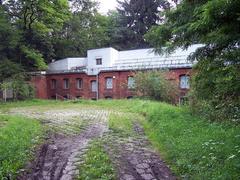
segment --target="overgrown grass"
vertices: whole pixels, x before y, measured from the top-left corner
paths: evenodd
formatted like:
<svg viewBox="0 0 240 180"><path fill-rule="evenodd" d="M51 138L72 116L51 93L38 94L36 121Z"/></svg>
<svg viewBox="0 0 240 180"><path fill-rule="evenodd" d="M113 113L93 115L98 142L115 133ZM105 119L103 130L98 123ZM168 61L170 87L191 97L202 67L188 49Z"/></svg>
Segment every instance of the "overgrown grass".
<svg viewBox="0 0 240 180"><path fill-rule="evenodd" d="M145 121L140 121L144 126L147 135L153 144L159 151L162 156L167 162L178 176L188 179L240 179L240 129L239 125L233 124L227 122L223 123L214 123L200 117L193 117L186 108L177 107L162 103L150 101L137 100L111 100L89 101L84 100L71 102L39 101L35 102L15 103L19 107L32 105L50 107L54 106L55 107L90 107L109 109L124 113L137 113L145 117ZM130 127L130 120L123 116L111 116L110 121L110 128L120 131L124 129L125 132L131 132L127 129ZM14 102L10 105L3 105L6 107L15 107Z"/></svg>
<svg viewBox="0 0 240 180"><path fill-rule="evenodd" d="M41 126L38 121L33 120L24 118L19 116L12 116L0 115L0 179L15 179L16 175L18 174L18 170L23 167L27 160L31 157L32 151L35 145L40 141L42 134L42 130Z"/></svg>
<svg viewBox="0 0 240 180"><path fill-rule="evenodd" d="M133 122L130 114L128 113L123 113L119 114L111 113L109 119L109 129L113 131L114 133L118 133L119 135L126 136L133 135Z"/></svg>
<svg viewBox="0 0 240 180"><path fill-rule="evenodd" d="M125 100L116 100L114 101L106 101L90 102L98 106L113 109L124 112L138 113L145 117L145 121L140 121L144 126L147 135L153 144L159 151L162 156L167 162L178 176L188 179L240 179L240 127L227 122L223 123L214 123L200 117L196 117L191 114L186 107L177 107L162 103L150 101L134 100L129 101ZM118 126L122 129L130 127L129 121L123 116L121 117L111 117L115 119L115 124L111 127L119 130Z"/></svg>
<svg viewBox="0 0 240 180"><path fill-rule="evenodd" d="M146 102L139 110L145 115L147 119L144 123L145 130L150 139L178 175L184 178L191 179L240 179L240 126L235 126L229 123L212 123L197 117L192 116L186 109L160 103L152 102Z"/></svg>
<svg viewBox="0 0 240 180"><path fill-rule="evenodd" d="M96 140L91 144L89 149L86 154L86 156L84 160L84 164L80 166L79 173L80 171L80 173L79 177L76 178L79 180L91 180L95 179L108 180L112 180L116 179L116 175L114 169L108 156L104 150L103 146L101 142Z"/></svg>

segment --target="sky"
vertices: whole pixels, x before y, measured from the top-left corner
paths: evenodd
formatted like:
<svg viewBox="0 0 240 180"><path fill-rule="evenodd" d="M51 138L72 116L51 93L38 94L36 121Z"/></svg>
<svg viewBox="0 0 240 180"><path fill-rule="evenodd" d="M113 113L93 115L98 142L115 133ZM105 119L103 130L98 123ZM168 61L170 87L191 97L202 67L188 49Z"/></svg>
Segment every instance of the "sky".
<svg viewBox="0 0 240 180"><path fill-rule="evenodd" d="M100 7L99 12L105 14L110 10L111 10L115 9L117 5L117 1L115 0L96 0L100 3Z"/></svg>

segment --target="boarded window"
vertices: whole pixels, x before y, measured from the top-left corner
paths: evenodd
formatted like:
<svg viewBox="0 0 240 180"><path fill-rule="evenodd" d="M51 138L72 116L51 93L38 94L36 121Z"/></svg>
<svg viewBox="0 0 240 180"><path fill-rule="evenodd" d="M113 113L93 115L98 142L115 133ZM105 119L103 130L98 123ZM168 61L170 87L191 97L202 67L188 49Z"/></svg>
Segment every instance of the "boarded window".
<svg viewBox="0 0 240 180"><path fill-rule="evenodd" d="M97 58L96 61L96 65L102 65L102 58Z"/></svg>
<svg viewBox="0 0 240 180"><path fill-rule="evenodd" d="M92 82L91 80L91 91L93 92L97 92L97 83L94 79Z"/></svg>
<svg viewBox="0 0 240 180"><path fill-rule="evenodd" d="M69 79L64 79L64 89L69 89Z"/></svg>
<svg viewBox="0 0 240 180"><path fill-rule="evenodd" d="M56 79L52 79L51 82L51 87L52 89L56 89L57 85L57 83Z"/></svg>
<svg viewBox="0 0 240 180"><path fill-rule="evenodd" d="M134 77L128 77L128 89L134 89L135 87L135 81Z"/></svg>
<svg viewBox="0 0 240 180"><path fill-rule="evenodd" d="M106 89L112 89L113 87L113 78L109 77L107 78L106 79L106 83L105 81L106 85Z"/></svg>
<svg viewBox="0 0 240 180"><path fill-rule="evenodd" d="M76 82L77 84L76 83L77 89L82 89L83 87L83 80L79 78L79 79L76 80Z"/></svg>
<svg viewBox="0 0 240 180"><path fill-rule="evenodd" d="M181 75L180 78L180 88L183 89L189 89L190 88L190 84L189 80L190 82L190 77L187 75Z"/></svg>

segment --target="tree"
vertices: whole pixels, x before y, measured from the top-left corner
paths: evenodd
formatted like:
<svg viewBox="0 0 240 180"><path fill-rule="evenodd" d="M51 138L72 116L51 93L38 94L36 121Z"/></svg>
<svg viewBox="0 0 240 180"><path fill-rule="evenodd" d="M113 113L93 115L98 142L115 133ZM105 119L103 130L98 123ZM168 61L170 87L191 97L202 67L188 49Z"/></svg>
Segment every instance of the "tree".
<svg viewBox="0 0 240 180"><path fill-rule="evenodd" d="M240 1L236 0L214 0L210 1L204 0L200 0L194 1L184 0L174 9L166 12L166 22L162 25L153 27L147 34L145 37L151 45L155 47L157 52L161 53L164 49L163 46L168 48L164 51L171 52L179 47L188 48L191 44L199 43L203 45L199 49L188 58L199 61L195 69L197 69L193 88L194 90L194 95L198 102L197 104L203 101L208 104L211 109L209 112L213 112L213 117L226 118L236 121L240 121L240 111L238 107L240 106L240 54Z"/></svg>
<svg viewBox="0 0 240 180"><path fill-rule="evenodd" d="M17 50L17 58L22 65L28 70L38 70L45 69L46 65L45 63L50 61L54 55L54 50L52 44L52 35L55 31L59 31L62 27L64 22L69 18L70 14L69 8L67 0L17 0L10 0L8 1L3 1L3 5L11 18L11 22L20 33L21 37Z"/></svg>
<svg viewBox="0 0 240 180"><path fill-rule="evenodd" d="M59 59L67 57L85 56L88 49L104 47L109 45L109 38L108 33L109 21L107 16L100 15L97 11L97 5L95 2L87 0L80 1L73 1L75 10L71 19L64 24L64 28L55 35L55 40L54 46L56 50L56 58Z"/></svg>
<svg viewBox="0 0 240 180"><path fill-rule="evenodd" d="M0 61L4 59L12 59L15 53L15 49L18 43L19 39L19 33L11 26L9 17L1 7L0 8Z"/></svg>
<svg viewBox="0 0 240 180"><path fill-rule="evenodd" d="M166 0L126 0L122 1L118 1L119 5L119 8L117 8L119 15L119 25L120 23L119 31L120 35L116 41L117 42L121 44L123 49L128 48L142 48L149 47L149 45L145 40L143 36L152 26L157 24L161 22L163 18L160 13L162 9L167 9L170 7L170 3Z"/></svg>

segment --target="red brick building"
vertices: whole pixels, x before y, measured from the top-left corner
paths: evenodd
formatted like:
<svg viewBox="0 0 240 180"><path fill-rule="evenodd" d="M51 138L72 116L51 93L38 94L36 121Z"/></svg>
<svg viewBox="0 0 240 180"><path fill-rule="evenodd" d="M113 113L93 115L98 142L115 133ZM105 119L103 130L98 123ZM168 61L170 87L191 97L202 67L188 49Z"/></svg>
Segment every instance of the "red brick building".
<svg viewBox="0 0 240 180"><path fill-rule="evenodd" d="M197 45L190 47L186 52L180 49L168 56L155 55L151 49L146 49L126 51L118 51L112 48L107 48L91 50L88 51L88 57L84 58L69 58L54 62L50 64L47 72L37 73L32 77L32 82L36 89L36 97L43 99L72 99L76 98L93 99L112 99L131 98L136 95L133 88L134 84L134 71L154 69L168 69L167 74L167 78L172 81L176 81L179 86L180 93L179 98L184 97L189 89L189 80L193 63L187 60L187 56L199 46Z"/></svg>

